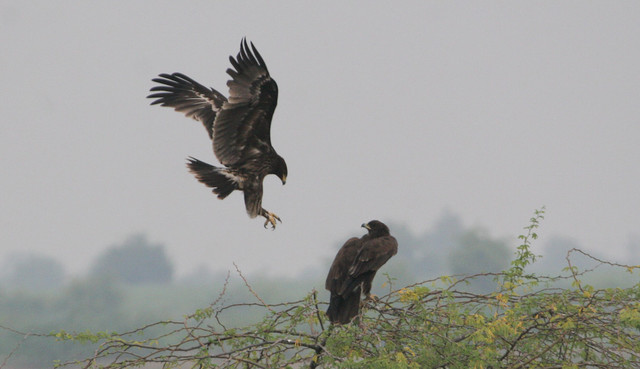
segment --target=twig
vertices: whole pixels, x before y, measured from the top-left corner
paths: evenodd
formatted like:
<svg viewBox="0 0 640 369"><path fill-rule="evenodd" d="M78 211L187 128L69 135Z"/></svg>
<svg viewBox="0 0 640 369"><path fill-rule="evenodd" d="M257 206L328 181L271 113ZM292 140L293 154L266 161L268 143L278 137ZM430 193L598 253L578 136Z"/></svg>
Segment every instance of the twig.
<svg viewBox="0 0 640 369"><path fill-rule="evenodd" d="M243 280L246 286L253 295L261 302L263 306L273 313L275 311L261 298L259 296L252 288L246 279L243 275L236 263L234 262L233 264L242 280Z"/></svg>
<svg viewBox="0 0 640 369"><path fill-rule="evenodd" d="M0 365L0 368L2 368L6 365L8 361L12 356L20 347L26 340L31 334L32 333L25 333L20 341L13 349L13 350L9 352ZM17 333L17 331L7 328L0 326L1 328L9 330L15 333Z"/></svg>

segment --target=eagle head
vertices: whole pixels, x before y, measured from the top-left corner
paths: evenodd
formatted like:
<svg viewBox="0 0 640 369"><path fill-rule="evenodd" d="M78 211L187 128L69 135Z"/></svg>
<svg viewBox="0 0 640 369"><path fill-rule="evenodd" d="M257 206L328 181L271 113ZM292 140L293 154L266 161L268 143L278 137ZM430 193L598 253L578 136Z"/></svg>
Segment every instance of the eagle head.
<svg viewBox="0 0 640 369"><path fill-rule="evenodd" d="M281 180L283 185L287 183L286 182L288 172L286 163L282 157L278 156L274 167L274 171L272 173L279 177Z"/></svg>
<svg viewBox="0 0 640 369"><path fill-rule="evenodd" d="M369 222L361 225L365 228L367 229L369 234L374 237L388 235L389 233L389 228L383 223L377 220L373 220Z"/></svg>

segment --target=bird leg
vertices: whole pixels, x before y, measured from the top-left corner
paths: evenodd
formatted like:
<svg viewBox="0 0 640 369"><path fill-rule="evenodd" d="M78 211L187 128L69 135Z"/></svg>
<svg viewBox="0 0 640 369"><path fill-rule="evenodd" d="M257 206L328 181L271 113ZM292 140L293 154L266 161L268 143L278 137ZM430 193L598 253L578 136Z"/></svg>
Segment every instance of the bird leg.
<svg viewBox="0 0 640 369"><path fill-rule="evenodd" d="M282 223L281 219L275 214L270 212L263 209L263 211L262 216L266 218L266 220L264 224L264 228L268 228L267 227L268 224L272 224L271 225L272 230L275 230L276 226L276 221L278 221Z"/></svg>
<svg viewBox="0 0 640 369"><path fill-rule="evenodd" d="M372 302L374 303L378 301L379 300L377 296L373 294L367 294L365 297L364 301L367 302Z"/></svg>

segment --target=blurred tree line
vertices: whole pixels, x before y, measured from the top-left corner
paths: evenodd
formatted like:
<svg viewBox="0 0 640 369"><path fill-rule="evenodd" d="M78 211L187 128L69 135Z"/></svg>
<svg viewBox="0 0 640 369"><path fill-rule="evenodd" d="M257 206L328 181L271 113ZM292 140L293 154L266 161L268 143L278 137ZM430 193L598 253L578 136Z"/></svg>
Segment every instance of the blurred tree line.
<svg viewBox="0 0 640 369"><path fill-rule="evenodd" d="M70 331L124 331L163 319L176 319L215 300L224 284L226 304L251 300L243 280L237 274L211 270L203 266L195 269L190 275L177 279L164 245L152 242L143 234L127 237L122 243L110 246L94 260L86 276L69 278L61 264L53 258L33 255L15 255L5 259L0 278L0 326L24 332L37 332L46 333L63 329ZM382 294L390 288L383 286L385 272L396 288L445 275L498 272L507 268L515 250L510 240L492 237L485 229L466 227L457 215L445 212L429 231L417 235L405 226L391 223L390 227L400 244L399 252L379 273L374 293ZM92 350L91 346L67 344L51 345L49 341L33 339L22 345L23 337L5 329L0 329L0 364L6 357L13 366L50 367L52 360L83 356ZM276 277L249 275L253 289L274 302L286 301L306 295L311 288L318 289L321 301L329 298L323 287L326 270L334 255L330 255L302 276ZM568 250L579 246L573 240L560 237L551 237L541 252L546 257L534 266L539 272L557 274L566 266L565 256ZM495 285L491 278L475 278L464 288L483 293L494 291ZM608 285L624 284L624 276L608 273L598 276ZM640 239L632 238L628 248L630 256L640 256ZM227 318L240 326L250 323L245 313ZM342 245L337 243L335 251Z"/></svg>

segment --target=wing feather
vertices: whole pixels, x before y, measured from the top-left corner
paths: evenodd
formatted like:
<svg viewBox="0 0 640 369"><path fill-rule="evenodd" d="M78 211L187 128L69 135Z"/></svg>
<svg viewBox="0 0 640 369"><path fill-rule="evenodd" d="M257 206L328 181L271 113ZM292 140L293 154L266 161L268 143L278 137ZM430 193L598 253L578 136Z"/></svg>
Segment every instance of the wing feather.
<svg viewBox="0 0 640 369"><path fill-rule="evenodd" d="M368 272L376 271L386 263L392 256L396 254L398 245L396 239L392 236L387 236L370 239L364 241L352 265L349 269L349 274L352 278L356 278Z"/></svg>
<svg viewBox="0 0 640 369"><path fill-rule="evenodd" d="M354 237L346 241L345 243L338 252L331 266L325 282L325 288L333 293L338 293L345 280L349 277L348 272L361 246L361 239Z"/></svg>
<svg viewBox="0 0 640 369"><path fill-rule="evenodd" d="M250 50L245 38L241 43L240 51L236 58L230 57L230 62L234 69L228 68L227 73L232 77L227 83L229 90L229 97L218 113L214 123L213 145L215 155L222 164L229 166L246 160L257 153L268 154L275 151L271 145L270 134L271 120L277 104L278 89L275 81L271 78L262 58L252 43Z"/></svg>
<svg viewBox="0 0 640 369"><path fill-rule="evenodd" d="M200 121L206 128L210 138L213 138L213 127L216 116L227 100L223 95L214 89L205 87L189 77L181 73L175 73L171 74L160 74L159 77L151 80L161 85L153 87L150 91L155 92L146 97L157 99L151 102L152 105L159 104L163 106L173 107L176 111L184 113L188 117Z"/></svg>

